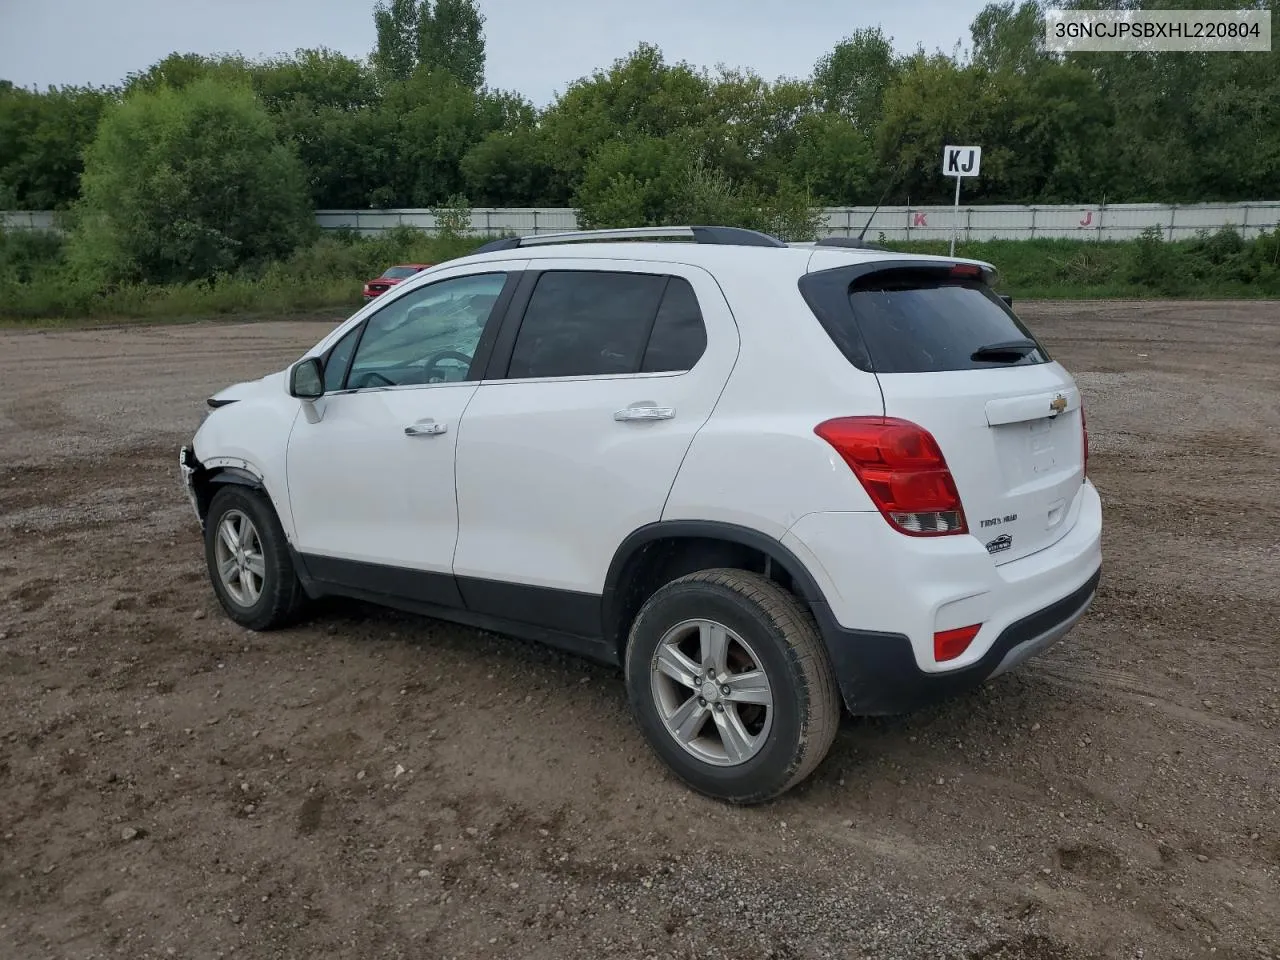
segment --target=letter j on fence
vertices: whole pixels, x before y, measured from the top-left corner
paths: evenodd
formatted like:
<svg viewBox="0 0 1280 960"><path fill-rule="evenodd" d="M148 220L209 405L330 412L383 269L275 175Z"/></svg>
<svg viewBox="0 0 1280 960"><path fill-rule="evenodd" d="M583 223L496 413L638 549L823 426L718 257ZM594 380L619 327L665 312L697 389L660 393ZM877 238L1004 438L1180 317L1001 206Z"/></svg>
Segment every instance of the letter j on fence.
<svg viewBox="0 0 1280 960"><path fill-rule="evenodd" d="M942 167L944 175L956 178L956 185L953 221L953 231L950 248L950 256L954 256L959 217L959 204L961 181L966 177L975 177L979 175L982 149L980 146L962 146L946 145L944 149Z"/></svg>

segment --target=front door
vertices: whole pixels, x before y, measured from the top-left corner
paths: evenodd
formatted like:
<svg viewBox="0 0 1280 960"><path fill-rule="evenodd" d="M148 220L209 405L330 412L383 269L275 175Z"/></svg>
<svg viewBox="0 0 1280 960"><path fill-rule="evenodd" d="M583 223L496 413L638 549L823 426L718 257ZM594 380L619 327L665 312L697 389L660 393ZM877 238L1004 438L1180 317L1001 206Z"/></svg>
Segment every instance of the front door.
<svg viewBox="0 0 1280 960"><path fill-rule="evenodd" d="M295 545L314 578L437 604L457 602L450 569L458 532L454 472L455 452L461 416L478 387L472 376L473 360L509 275L503 272L450 274L397 296L334 344L325 358L326 395L302 408L290 436L287 457L288 492L296 532Z"/></svg>

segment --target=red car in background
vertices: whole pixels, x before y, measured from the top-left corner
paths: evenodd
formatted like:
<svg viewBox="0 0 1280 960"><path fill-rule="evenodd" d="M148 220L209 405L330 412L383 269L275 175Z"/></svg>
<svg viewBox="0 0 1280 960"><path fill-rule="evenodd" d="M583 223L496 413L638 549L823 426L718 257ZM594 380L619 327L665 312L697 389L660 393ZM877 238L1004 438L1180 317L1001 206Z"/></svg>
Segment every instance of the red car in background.
<svg viewBox="0 0 1280 960"><path fill-rule="evenodd" d="M402 281L433 265L431 264L403 264L389 267L379 277L364 283L362 296L365 301L371 300Z"/></svg>

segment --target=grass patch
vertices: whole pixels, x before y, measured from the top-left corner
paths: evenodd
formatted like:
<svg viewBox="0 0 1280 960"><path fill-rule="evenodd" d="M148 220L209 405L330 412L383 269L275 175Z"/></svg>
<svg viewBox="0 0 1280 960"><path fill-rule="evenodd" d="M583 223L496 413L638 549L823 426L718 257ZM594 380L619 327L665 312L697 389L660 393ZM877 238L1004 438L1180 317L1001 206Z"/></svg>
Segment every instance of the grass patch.
<svg viewBox="0 0 1280 960"><path fill-rule="evenodd" d="M990 262L999 270L998 289L1020 299L1227 298L1268 298L1280 296L1280 230L1248 241L1229 228L1183 241L1164 242L1159 228L1152 228L1135 241L1009 240L957 243L956 255ZM884 243L896 251L947 255L950 241Z"/></svg>
<svg viewBox="0 0 1280 960"><path fill-rule="evenodd" d="M108 324L122 322L173 322L231 317L267 319L306 315L347 315L361 305L361 284L393 264L406 262L437 263L467 254L486 239L456 236L430 237L410 228L397 228L373 239L335 231L296 251L288 260L250 266L237 272L195 282L160 285L137 283L106 284L91 278L75 276L63 259L60 237L32 232L0 234L0 326L17 327Z"/></svg>

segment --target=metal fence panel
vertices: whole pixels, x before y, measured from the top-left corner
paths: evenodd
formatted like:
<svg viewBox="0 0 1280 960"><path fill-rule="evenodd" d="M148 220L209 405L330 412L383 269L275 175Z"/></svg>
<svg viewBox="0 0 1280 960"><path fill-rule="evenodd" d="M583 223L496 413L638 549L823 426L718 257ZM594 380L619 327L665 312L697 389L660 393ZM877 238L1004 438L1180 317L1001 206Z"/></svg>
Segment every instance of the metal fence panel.
<svg viewBox="0 0 1280 960"><path fill-rule="evenodd" d="M522 235L572 230L577 228L576 211L571 208L481 208L470 209L470 231L477 234L495 236L511 233ZM365 235L376 235L399 226L407 226L433 235L440 230L439 217L430 209L389 209L385 210L321 210L316 213L317 221L323 229L351 229Z"/></svg>
<svg viewBox="0 0 1280 960"><path fill-rule="evenodd" d="M1252 201L1247 203L1175 205L1157 204L965 205L956 210L949 206L885 206L875 210L870 206L823 208L819 217L820 236L856 236L866 225L868 239L907 240L949 240L954 228L961 240L1060 238L1079 240L1124 240L1137 238L1144 230L1158 227L1166 240L1190 239L1200 230L1213 231L1229 225L1249 238L1280 227L1280 201ZM508 234L525 235L578 229L576 211L571 208L474 208L470 210L471 232L489 236ZM429 209L317 210L316 219L322 229L349 229L372 237L401 225L434 234L440 230L437 216ZM0 211L0 229L56 229L52 211Z"/></svg>
<svg viewBox="0 0 1280 960"><path fill-rule="evenodd" d="M0 229L11 230L31 229L48 231L54 229L54 213L50 211L0 211Z"/></svg>

